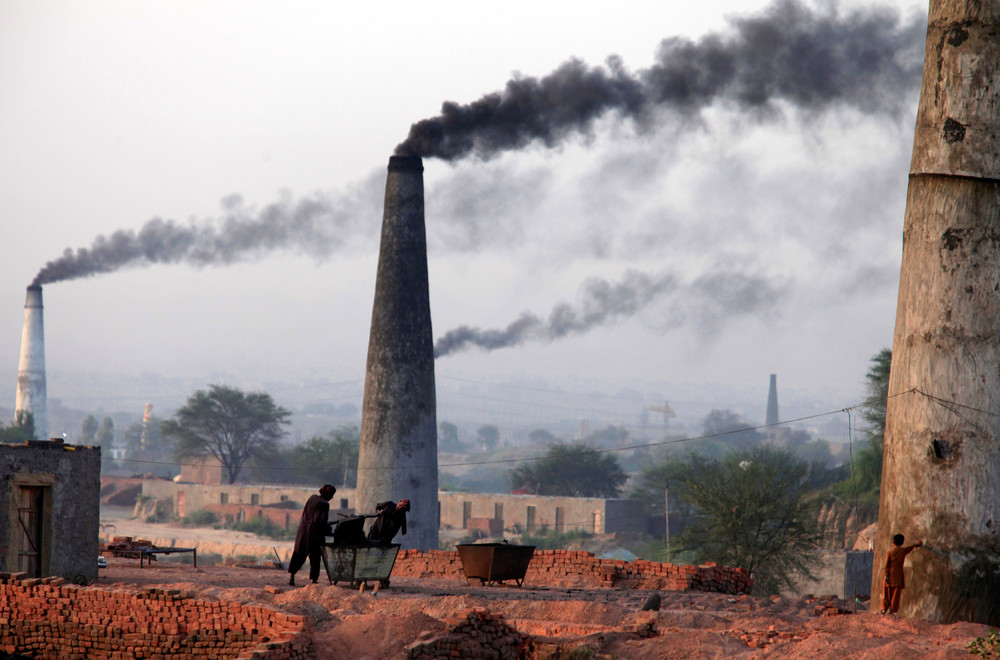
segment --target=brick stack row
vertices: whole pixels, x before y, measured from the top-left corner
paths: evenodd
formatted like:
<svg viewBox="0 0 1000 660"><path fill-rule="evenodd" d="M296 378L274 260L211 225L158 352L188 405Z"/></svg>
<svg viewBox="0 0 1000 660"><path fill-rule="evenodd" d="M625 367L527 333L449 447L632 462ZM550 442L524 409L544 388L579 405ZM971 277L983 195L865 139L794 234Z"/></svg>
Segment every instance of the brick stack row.
<svg viewBox="0 0 1000 660"><path fill-rule="evenodd" d="M521 633L506 623L501 616L491 614L486 608L478 607L468 611L464 615L446 618L447 630L443 633L425 632L413 643L406 648L408 659L415 660L445 658L482 658L492 660L516 660L527 655L527 648L530 643L529 637Z"/></svg>
<svg viewBox="0 0 1000 660"><path fill-rule="evenodd" d="M535 550L525 575L525 583L549 586L560 586L582 582L597 587L653 589L680 591L700 591L733 594L749 592L754 583L745 569L725 567L709 562L699 566L670 564L638 559L630 561L597 558L590 552L566 550ZM447 578L465 579L457 551L428 551L412 550L400 551L393 569L393 575L404 577Z"/></svg>
<svg viewBox="0 0 1000 660"><path fill-rule="evenodd" d="M308 657L311 650L308 620L301 616L286 614L265 608L230 602L198 600L179 590L152 588L139 591L110 591L68 584L61 578L27 579L24 573L0 573L0 654L17 654L37 658L150 658L173 656L184 658L247 658L275 660L295 660Z"/></svg>

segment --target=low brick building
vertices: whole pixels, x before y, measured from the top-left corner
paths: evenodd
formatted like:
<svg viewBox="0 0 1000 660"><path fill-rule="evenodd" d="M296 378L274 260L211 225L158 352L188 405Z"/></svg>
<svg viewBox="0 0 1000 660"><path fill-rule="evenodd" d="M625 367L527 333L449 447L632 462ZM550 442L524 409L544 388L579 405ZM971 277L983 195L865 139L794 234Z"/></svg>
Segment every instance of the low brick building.
<svg viewBox="0 0 1000 660"><path fill-rule="evenodd" d="M65 444L59 439L43 441L32 440L20 445L0 444L0 572L22 572L31 577L60 576L76 582L90 581L97 577L98 537L99 532L101 448Z"/></svg>

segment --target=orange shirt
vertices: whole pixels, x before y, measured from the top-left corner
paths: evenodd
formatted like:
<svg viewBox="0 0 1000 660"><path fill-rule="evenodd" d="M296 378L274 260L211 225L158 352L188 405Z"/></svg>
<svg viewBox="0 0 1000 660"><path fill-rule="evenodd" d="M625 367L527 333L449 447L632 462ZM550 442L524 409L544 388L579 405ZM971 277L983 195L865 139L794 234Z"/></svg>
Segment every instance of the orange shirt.
<svg viewBox="0 0 1000 660"><path fill-rule="evenodd" d="M904 570L904 561L907 554L917 547L917 545L903 546L896 546L894 545L887 554L885 569L885 581L887 585L894 587L905 587Z"/></svg>

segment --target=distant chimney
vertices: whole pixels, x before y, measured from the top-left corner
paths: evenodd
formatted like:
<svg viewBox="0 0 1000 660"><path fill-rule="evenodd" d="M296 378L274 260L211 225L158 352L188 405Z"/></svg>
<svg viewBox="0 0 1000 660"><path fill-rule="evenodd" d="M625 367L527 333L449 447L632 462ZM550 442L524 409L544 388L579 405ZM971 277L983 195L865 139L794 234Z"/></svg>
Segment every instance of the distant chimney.
<svg viewBox="0 0 1000 660"><path fill-rule="evenodd" d="M23 411L33 414L36 439L48 439L46 377L44 350L44 341L42 287L38 285L32 285L27 288L15 407L15 415Z"/></svg>
<svg viewBox="0 0 1000 660"><path fill-rule="evenodd" d="M359 513L373 513L378 501L410 499L407 535L395 538L405 548L434 549L438 548L438 487L436 402L432 326L430 312L424 208L422 162L419 157L392 156L389 161L383 220L367 361L357 485Z"/></svg>
<svg viewBox="0 0 1000 660"><path fill-rule="evenodd" d="M776 374L770 374L769 392L767 401L765 425L774 425L779 423L778 401L777 397L776 380Z"/></svg>

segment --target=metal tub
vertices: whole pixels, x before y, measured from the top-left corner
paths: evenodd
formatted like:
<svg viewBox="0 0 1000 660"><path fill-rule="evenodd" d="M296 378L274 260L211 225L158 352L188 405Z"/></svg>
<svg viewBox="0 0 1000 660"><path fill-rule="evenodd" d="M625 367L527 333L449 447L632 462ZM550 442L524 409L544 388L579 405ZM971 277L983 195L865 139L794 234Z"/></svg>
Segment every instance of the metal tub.
<svg viewBox="0 0 1000 660"><path fill-rule="evenodd" d="M470 580L478 579L481 584L502 583L506 580L514 580L520 588L536 546L516 545L501 543L482 543L480 544L460 544L456 546L466 577Z"/></svg>
<svg viewBox="0 0 1000 660"><path fill-rule="evenodd" d="M341 581L350 582L354 587L364 582L378 580L382 586L387 586L401 544L383 545L348 545L326 544L322 547L324 564L331 584L336 584Z"/></svg>

